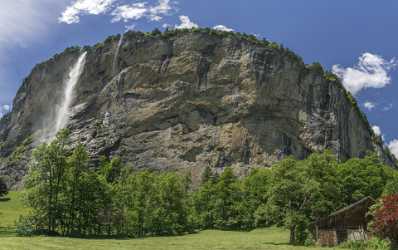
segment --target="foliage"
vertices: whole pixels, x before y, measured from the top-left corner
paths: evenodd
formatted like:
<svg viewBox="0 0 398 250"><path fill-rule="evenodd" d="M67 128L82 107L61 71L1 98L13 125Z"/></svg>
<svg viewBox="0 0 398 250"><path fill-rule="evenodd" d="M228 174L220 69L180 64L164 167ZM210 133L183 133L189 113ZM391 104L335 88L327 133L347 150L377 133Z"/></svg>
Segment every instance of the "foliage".
<svg viewBox="0 0 398 250"><path fill-rule="evenodd" d="M233 173L232 168L226 168L222 174L217 178L212 177L202 178L204 182L199 189L194 195L194 207L199 225L203 228L214 228L228 230L246 230L253 227L253 219L249 211L245 191L242 184ZM206 170L204 176L208 176Z"/></svg>
<svg viewBox="0 0 398 250"><path fill-rule="evenodd" d="M398 247L398 194L394 194L396 195L391 195L383 197L380 206L375 210L374 215L374 220L372 226L372 228L375 234L384 239L389 239L394 247Z"/></svg>
<svg viewBox="0 0 398 250"><path fill-rule="evenodd" d="M16 231L17 235L22 236L32 236L35 234L37 234L37 230L34 228L35 222L33 217L31 216L22 216L22 214L16 222Z"/></svg>
<svg viewBox="0 0 398 250"><path fill-rule="evenodd" d="M329 81L332 82L334 82L338 81L338 76L331 72L330 71L326 71L324 74L324 78Z"/></svg>
<svg viewBox="0 0 398 250"><path fill-rule="evenodd" d="M7 187L6 181L4 177L0 176L0 198L1 198L7 195L9 191L8 186Z"/></svg>
<svg viewBox="0 0 398 250"><path fill-rule="evenodd" d="M187 188L186 179L174 173L166 173L160 174L144 171L125 176L115 187L115 194L117 203L116 207L118 211L126 211L121 216L121 224L119 230L119 234L127 235L133 237L140 237L150 235L165 235L180 234L190 230L190 225L187 214Z"/></svg>
<svg viewBox="0 0 398 250"><path fill-rule="evenodd" d="M255 169L246 177L238 178L230 167L224 168L222 173L217 174L210 168L205 168L202 177L202 183L196 187L192 187L189 178L172 172L164 173L144 171L135 171L124 166L118 156L111 159L102 157L98 165L92 166L86 149L83 145L78 145L73 149L67 148L68 132L63 130L53 142L39 146L34 152L32 164L26 183L27 203L32 210L29 216L21 219L18 225L20 234L30 234L32 227L35 232L55 235L82 236L116 236L139 237L159 235L177 235L205 229L245 230L274 225L283 226L290 230L290 243L300 245L309 245L313 243L311 231L312 222L338 209L368 196L378 198L384 193L396 191L397 172L381 164L373 154L363 159L352 159L344 163L339 163L334 155L329 152L311 154L307 159L299 161L292 158L286 158L269 169Z"/></svg>
<svg viewBox="0 0 398 250"><path fill-rule="evenodd" d="M338 172L342 187L342 197L345 205L351 204L367 196L373 197L375 199L381 196L387 183L392 177L390 168L381 163L376 155L372 154L362 159L354 158L347 161L338 166Z"/></svg>
<svg viewBox="0 0 398 250"><path fill-rule="evenodd" d="M27 203L32 209L32 214L28 217L21 219L19 224L20 232L25 233L26 221L30 222L35 231L43 232L53 235L85 236L96 235L125 235L133 237L140 237L148 235L163 235L178 234L189 231L189 224L187 213L187 186L186 179L174 173L159 174L147 172L131 173L122 166L120 159L114 158L110 160L103 158L97 171L90 168L88 155L84 145L78 145L69 153L66 148L67 132L63 130L51 144L44 144L37 148L33 154L33 162L26 182L27 194Z"/></svg>
<svg viewBox="0 0 398 250"><path fill-rule="evenodd" d="M341 244L340 247L355 250L390 250L390 244L388 241L382 240L376 237L373 237L373 238L367 241L348 241Z"/></svg>
<svg viewBox="0 0 398 250"><path fill-rule="evenodd" d="M271 221L280 221L284 226L290 230L291 234L290 242L293 244L304 244L308 237L310 237L309 228L310 223L316 219L327 215L342 205L338 195L340 191L340 187L336 169L337 162L333 155L329 153L323 154L314 154L304 161L297 161L291 158L287 158L279 163L273 168L272 177L271 176L272 183L269 190L268 205L269 217Z"/></svg>

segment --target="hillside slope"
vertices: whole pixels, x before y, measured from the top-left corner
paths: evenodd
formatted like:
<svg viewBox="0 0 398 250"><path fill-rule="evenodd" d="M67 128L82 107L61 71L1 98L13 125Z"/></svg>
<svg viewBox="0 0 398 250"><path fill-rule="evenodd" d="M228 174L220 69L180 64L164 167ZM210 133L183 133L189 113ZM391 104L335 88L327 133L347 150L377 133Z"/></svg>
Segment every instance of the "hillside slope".
<svg viewBox="0 0 398 250"><path fill-rule="evenodd" d="M183 30L160 33L129 32L121 36L114 36L93 47L71 48L47 61L36 66L26 79L15 97L12 112L0 120L0 175L8 175L12 184L18 183L26 171L29 152L48 131L48 127L52 126L64 94L64 84L70 70L85 50L87 54L84 68L74 90L74 97L70 108L74 112L67 126L72 131L72 143L80 141L87 145L94 160L100 155L119 155L124 162L136 168L165 169L188 171L196 178L206 165L219 169L233 165L243 173L251 166L268 166L287 155L303 158L311 152L330 148L341 159L364 156L368 151L376 151L387 164L394 165L394 159L383 147L381 140L374 135L365 117L360 111L355 102L333 75L324 72L319 64L305 65L299 57L278 45L239 34L204 30Z"/></svg>

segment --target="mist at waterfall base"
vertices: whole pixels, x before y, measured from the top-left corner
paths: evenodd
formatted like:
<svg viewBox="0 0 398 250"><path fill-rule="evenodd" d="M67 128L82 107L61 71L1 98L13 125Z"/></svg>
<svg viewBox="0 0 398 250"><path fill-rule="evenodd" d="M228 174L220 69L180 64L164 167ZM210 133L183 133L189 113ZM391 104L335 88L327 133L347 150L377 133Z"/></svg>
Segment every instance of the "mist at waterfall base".
<svg viewBox="0 0 398 250"><path fill-rule="evenodd" d="M72 115L72 111L71 104L73 103L74 95L74 91L75 87L79 81L81 74L83 73L86 60L87 52L83 52L79 57L77 61L70 70L67 77L63 83L63 94L60 101L57 106L54 114L51 114L48 120L50 121L47 127L42 128L40 136L38 138L37 143L41 143L46 142L53 140L59 131L67 126L69 120Z"/></svg>

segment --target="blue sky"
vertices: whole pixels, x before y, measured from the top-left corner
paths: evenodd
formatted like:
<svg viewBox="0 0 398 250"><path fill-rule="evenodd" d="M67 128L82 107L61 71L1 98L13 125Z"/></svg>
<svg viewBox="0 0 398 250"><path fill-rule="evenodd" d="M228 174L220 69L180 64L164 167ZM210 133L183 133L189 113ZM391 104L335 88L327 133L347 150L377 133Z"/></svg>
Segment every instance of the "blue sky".
<svg viewBox="0 0 398 250"><path fill-rule="evenodd" d="M72 45L89 45L101 41L109 35L122 32L129 28L146 31L167 26L173 27L190 27L196 25L203 27L213 27L220 25L242 32L254 34L280 43L298 53L306 63L319 62L328 70L334 69L344 80L345 84L355 95L362 109L367 115L372 125L376 126L394 152L398 154L398 132L395 125L398 119L398 68L394 59L398 57L398 32L395 32L398 18L398 0L339 0L329 1L307 0L146 0L4 0L0 4L0 108L11 104L14 96L24 77L28 75L33 66Z"/></svg>

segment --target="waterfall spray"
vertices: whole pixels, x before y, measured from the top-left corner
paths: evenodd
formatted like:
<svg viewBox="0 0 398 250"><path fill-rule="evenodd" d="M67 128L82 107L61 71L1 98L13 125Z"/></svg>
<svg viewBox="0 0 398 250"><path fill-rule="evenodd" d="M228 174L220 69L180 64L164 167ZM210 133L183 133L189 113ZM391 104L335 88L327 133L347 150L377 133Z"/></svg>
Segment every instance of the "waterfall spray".
<svg viewBox="0 0 398 250"><path fill-rule="evenodd" d="M74 96L74 89L79 80L80 77L83 71L86 59L87 52L84 52L79 58L75 64L70 71L64 87L64 93L61 105L57 112L56 117L56 122L52 132L51 137L55 136L61 129L65 128L71 115L70 104L71 106Z"/></svg>
<svg viewBox="0 0 398 250"><path fill-rule="evenodd" d="M121 46L123 42L124 37L124 33L122 33L119 40L116 50L113 60L112 71L113 75L115 75L117 71L118 64L117 63L120 51Z"/></svg>

